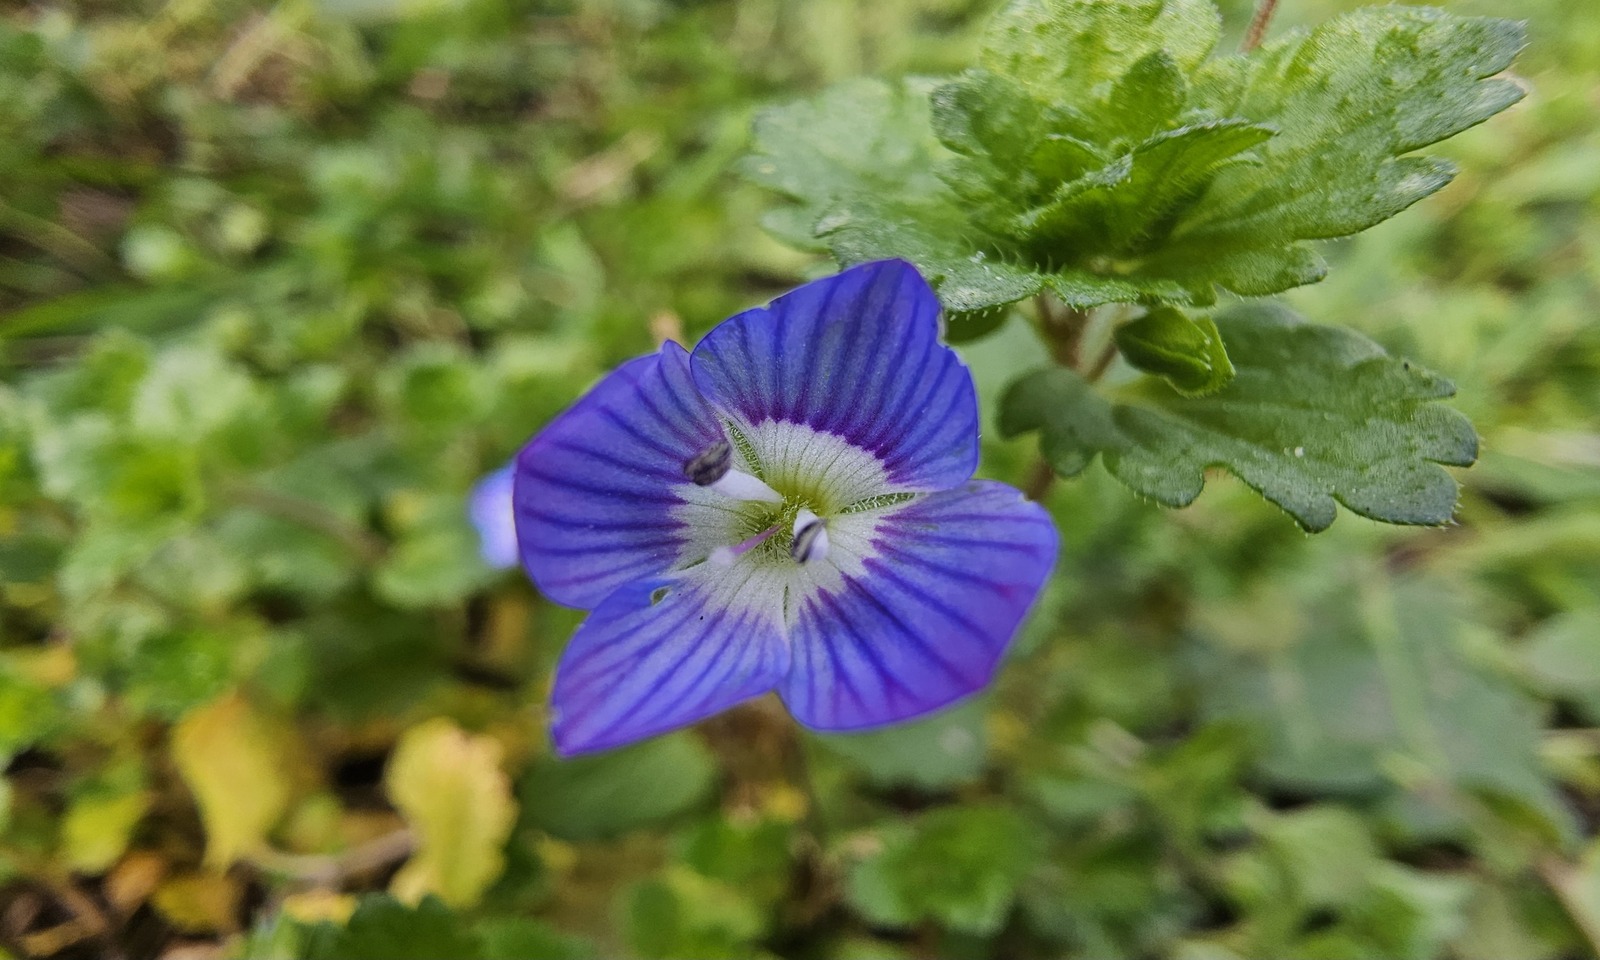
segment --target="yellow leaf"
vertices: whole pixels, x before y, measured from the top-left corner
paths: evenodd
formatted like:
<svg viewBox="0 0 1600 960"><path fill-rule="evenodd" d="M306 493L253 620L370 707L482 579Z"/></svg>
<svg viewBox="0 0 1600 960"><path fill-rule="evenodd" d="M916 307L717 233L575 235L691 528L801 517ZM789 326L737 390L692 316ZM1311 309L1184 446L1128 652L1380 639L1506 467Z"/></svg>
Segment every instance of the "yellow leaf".
<svg viewBox="0 0 1600 960"><path fill-rule="evenodd" d="M165 877L168 865L166 859L156 852L140 850L132 852L122 859L106 877L103 884L103 890L108 901L117 912L131 915L136 908L147 900Z"/></svg>
<svg viewBox="0 0 1600 960"><path fill-rule="evenodd" d="M416 852L392 880L391 893L412 904L431 892L452 906L473 905L504 868L503 848L516 816L509 779L500 768L501 747L492 737L468 735L442 717L412 727L401 738L387 768L385 782L390 799L407 820L416 836Z"/></svg>
<svg viewBox="0 0 1600 960"><path fill-rule="evenodd" d="M238 694L228 694L185 715L172 732L172 752L181 774L196 798L207 837L206 864L220 869L259 847L286 809L290 796L289 752L285 728L263 716Z"/></svg>
<svg viewBox="0 0 1600 960"><path fill-rule="evenodd" d="M227 874L198 872L181 875L162 882L157 888L152 899L155 906L174 926L191 933L218 931L230 931L235 928L242 890L237 880Z"/></svg>
<svg viewBox="0 0 1600 960"><path fill-rule="evenodd" d="M101 874L124 853L133 831L148 809L151 797L145 790L117 794L92 794L75 801L64 818L62 839L66 861L73 870L86 874Z"/></svg>
<svg viewBox="0 0 1600 960"><path fill-rule="evenodd" d="M287 895L282 902L282 913L301 924L312 925L325 921L342 926L347 923L356 906L356 897L329 890L310 890Z"/></svg>

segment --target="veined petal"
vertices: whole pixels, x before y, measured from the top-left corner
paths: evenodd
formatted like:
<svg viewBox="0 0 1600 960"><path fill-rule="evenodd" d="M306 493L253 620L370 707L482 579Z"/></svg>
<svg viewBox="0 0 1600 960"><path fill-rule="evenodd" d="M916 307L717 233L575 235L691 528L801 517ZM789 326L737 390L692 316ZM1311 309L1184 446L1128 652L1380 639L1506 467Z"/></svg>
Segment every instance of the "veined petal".
<svg viewBox="0 0 1600 960"><path fill-rule="evenodd" d="M610 748L690 724L773 688L788 671L789 652L780 632L785 586L747 563L731 567L700 566L675 578L649 578L622 586L601 603L578 629L558 665L551 697L553 735L558 752L568 755Z"/></svg>
<svg viewBox="0 0 1600 960"><path fill-rule="evenodd" d="M696 489L683 475L684 464L725 436L718 417L697 391L690 373L688 352L669 341L659 354L631 360L616 370L530 441L517 456L514 498L517 534L523 565L540 590L559 603L591 608L624 583L670 571L694 536L696 520L727 520L704 538L722 543L732 518L705 495L700 509L685 508L685 493Z"/></svg>
<svg viewBox="0 0 1600 960"><path fill-rule="evenodd" d="M957 489L930 494L873 515L850 515L835 520L829 562L839 553L837 578L819 578L813 589L790 598L789 629L793 665L779 692L796 720L821 730L846 730L906 720L947 705L987 685L1008 644L1048 576L1056 555L1058 535L1047 513L1010 486L979 480Z"/></svg>
<svg viewBox="0 0 1600 960"><path fill-rule="evenodd" d="M773 301L770 306L744 312L715 327L697 346L692 357L693 375L707 399L750 429L768 422L802 424L868 452L880 460L891 491L929 491L949 488L970 479L978 458L978 422L973 380L954 352L939 342L939 304L930 287L910 264L897 260L860 265L829 278L814 281Z"/></svg>

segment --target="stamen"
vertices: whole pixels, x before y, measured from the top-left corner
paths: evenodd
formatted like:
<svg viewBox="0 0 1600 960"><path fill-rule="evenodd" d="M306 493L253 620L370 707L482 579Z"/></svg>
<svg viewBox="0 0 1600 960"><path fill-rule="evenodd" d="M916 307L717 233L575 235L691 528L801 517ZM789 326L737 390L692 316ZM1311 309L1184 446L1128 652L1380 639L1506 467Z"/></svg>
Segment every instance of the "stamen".
<svg viewBox="0 0 1600 960"><path fill-rule="evenodd" d="M824 559L828 553L829 545L826 523L808 508L802 507L797 513L794 523L790 552L792 559L801 564Z"/></svg>
<svg viewBox="0 0 1600 960"><path fill-rule="evenodd" d="M732 447L727 440L719 440L683 464L684 473L696 485L709 488L737 500L781 503L784 498L757 477L732 468Z"/></svg>
<svg viewBox="0 0 1600 960"><path fill-rule="evenodd" d="M784 498L756 476L737 470L729 469L721 478L710 484L709 488L737 500L782 503Z"/></svg>
<svg viewBox="0 0 1600 960"><path fill-rule="evenodd" d="M718 440L709 447L685 463L684 468L685 475L698 486L710 486L721 480L731 467L732 447L726 440Z"/></svg>
<svg viewBox="0 0 1600 960"><path fill-rule="evenodd" d="M738 557L760 545L776 532L778 526L774 525L732 547L720 546L714 549L708 557L709 562L723 566L731 565Z"/></svg>

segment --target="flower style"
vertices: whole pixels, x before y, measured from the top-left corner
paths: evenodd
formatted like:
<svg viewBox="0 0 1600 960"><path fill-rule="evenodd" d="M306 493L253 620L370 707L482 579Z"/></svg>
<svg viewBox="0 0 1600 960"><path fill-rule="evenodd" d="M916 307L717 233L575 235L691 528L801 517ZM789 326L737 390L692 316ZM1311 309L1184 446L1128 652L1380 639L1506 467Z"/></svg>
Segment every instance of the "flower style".
<svg viewBox="0 0 1600 960"><path fill-rule="evenodd" d="M675 343L622 365L526 445L516 460L515 518L523 565L541 590L557 602L590 610L557 666L552 697L552 732L558 752L568 755L613 747L691 723L774 688L799 722L817 730L850 730L907 720L984 688L1053 565L1058 539L1047 513L1004 484L971 480L979 456L977 407L972 378L953 351L939 342L939 302L910 264L884 260L813 282L716 326L690 354Z"/></svg>

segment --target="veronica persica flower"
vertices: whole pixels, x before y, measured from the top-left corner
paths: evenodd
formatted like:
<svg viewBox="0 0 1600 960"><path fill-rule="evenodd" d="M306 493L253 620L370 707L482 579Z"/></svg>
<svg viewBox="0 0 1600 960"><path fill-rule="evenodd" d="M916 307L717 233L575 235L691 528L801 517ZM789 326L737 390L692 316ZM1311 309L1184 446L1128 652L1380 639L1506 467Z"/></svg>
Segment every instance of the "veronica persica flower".
<svg viewBox="0 0 1600 960"><path fill-rule="evenodd" d="M551 697L553 741L564 755L607 748L680 727L774 688L798 721L818 730L851 730L897 722L935 710L984 687L1053 565L1058 538L1046 513L1007 485L971 479L980 451L973 379L954 352L939 342L939 304L926 282L905 262L870 263L818 281L717 325L690 354L676 343L619 367L526 445L516 460L515 526L524 566L543 593L558 602L590 610L558 663Z"/></svg>
<svg viewBox="0 0 1600 960"><path fill-rule="evenodd" d="M497 570L517 565L519 552L515 529L512 498L514 477L514 464L508 464L482 477L471 491L468 506L469 517L479 535L480 554L485 563Z"/></svg>

